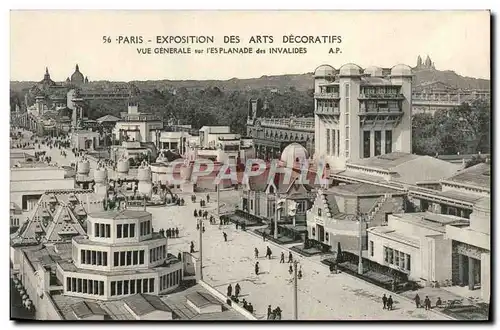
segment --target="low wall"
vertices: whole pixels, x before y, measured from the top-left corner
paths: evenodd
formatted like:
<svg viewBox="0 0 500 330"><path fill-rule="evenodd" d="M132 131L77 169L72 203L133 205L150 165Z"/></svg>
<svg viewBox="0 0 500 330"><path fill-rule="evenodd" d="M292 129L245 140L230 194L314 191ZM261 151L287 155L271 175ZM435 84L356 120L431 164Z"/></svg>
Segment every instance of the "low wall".
<svg viewBox="0 0 500 330"><path fill-rule="evenodd" d="M213 295L224 302L226 302L227 298L226 296L225 296L214 288L209 285L205 282L203 281L199 281L198 283ZM234 302L232 302L231 306L229 306L242 315L246 318L250 320L258 320L255 316Z"/></svg>

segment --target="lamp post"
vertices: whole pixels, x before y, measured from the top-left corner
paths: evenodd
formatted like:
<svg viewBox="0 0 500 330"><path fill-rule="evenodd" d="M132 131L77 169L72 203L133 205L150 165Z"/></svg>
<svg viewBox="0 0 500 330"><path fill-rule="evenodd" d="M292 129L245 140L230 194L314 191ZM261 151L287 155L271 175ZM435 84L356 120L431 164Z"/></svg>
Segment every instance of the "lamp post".
<svg viewBox="0 0 500 330"><path fill-rule="evenodd" d="M220 216L220 182L221 181L217 182L216 188L217 198L216 196L217 202L217 212L216 212L218 219Z"/></svg>
<svg viewBox="0 0 500 330"><path fill-rule="evenodd" d="M203 220L201 216L197 221L198 221L199 227L199 251L200 257L199 255L199 260L200 268L199 266L200 281L203 280L203 235Z"/></svg>
<svg viewBox="0 0 500 330"><path fill-rule="evenodd" d="M280 217L280 211L283 209L284 205L284 200L280 199L278 193L276 193L275 196L275 200L276 208L274 226L274 236L273 234L274 239L278 239L278 221Z"/></svg>
<svg viewBox="0 0 500 330"><path fill-rule="evenodd" d="M294 289L293 296L294 307L294 311L293 316L294 314L294 320L298 320L298 261L296 260L294 260L293 264L293 271L294 275L293 282Z"/></svg>
<svg viewBox="0 0 500 330"><path fill-rule="evenodd" d="M359 249L358 268L358 274L362 275L363 273L363 266L362 255L363 247L362 240L363 236L363 231L364 215L362 214L358 214L359 228Z"/></svg>

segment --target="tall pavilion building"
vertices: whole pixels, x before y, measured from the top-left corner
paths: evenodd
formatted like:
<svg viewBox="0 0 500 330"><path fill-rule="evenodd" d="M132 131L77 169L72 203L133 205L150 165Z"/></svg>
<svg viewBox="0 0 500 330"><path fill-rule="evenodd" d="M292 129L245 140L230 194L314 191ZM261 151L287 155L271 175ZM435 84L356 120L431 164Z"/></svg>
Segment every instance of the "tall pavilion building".
<svg viewBox="0 0 500 330"><path fill-rule="evenodd" d="M315 158L324 160L332 168L344 169L347 161L354 161L397 151L411 154L411 106L412 72L410 66L399 64L390 69L385 69L377 67L369 67L364 70L355 64L350 63L344 65L338 70L329 65L321 65L315 71L314 75L315 95Z"/></svg>

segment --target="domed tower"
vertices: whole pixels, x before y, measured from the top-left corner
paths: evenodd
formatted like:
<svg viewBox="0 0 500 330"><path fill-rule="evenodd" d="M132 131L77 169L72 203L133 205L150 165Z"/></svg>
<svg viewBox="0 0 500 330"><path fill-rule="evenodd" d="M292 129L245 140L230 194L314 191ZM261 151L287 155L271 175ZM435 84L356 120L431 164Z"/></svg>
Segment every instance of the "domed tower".
<svg viewBox="0 0 500 330"><path fill-rule="evenodd" d="M94 172L94 191L96 195L97 195L99 199L103 200L107 197L108 185L107 174L107 170L104 165L100 164L98 164L98 165Z"/></svg>
<svg viewBox="0 0 500 330"><path fill-rule="evenodd" d="M138 186L138 191L140 195L145 196L149 198L151 198L152 188L152 175L151 170L149 164L148 165L146 161L143 161L137 172Z"/></svg>
<svg viewBox="0 0 500 330"><path fill-rule="evenodd" d="M71 79L71 83L76 85L80 85L84 83L84 78L83 74L79 71L79 67L78 64L76 64L75 71L71 76L70 81Z"/></svg>
<svg viewBox="0 0 500 330"><path fill-rule="evenodd" d="M329 65L325 64L316 68L314 72L314 92L316 93L320 93L320 85L325 83L332 82L335 78L335 68Z"/></svg>
<svg viewBox="0 0 500 330"><path fill-rule="evenodd" d="M281 154L281 160L287 168L301 169L303 165L309 158L309 154L306 148L301 145L297 143L292 143L285 147Z"/></svg>

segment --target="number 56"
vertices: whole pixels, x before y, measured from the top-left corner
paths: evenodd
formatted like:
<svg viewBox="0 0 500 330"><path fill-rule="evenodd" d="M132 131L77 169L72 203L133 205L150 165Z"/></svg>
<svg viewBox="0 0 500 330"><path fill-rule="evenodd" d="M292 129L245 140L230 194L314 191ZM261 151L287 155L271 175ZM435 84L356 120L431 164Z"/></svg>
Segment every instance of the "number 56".
<svg viewBox="0 0 500 330"><path fill-rule="evenodd" d="M103 39L103 43L111 43L111 37L107 36L103 36L102 39Z"/></svg>

